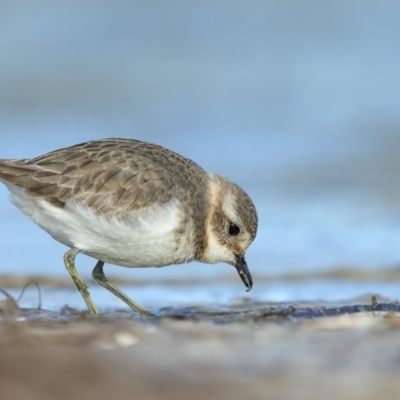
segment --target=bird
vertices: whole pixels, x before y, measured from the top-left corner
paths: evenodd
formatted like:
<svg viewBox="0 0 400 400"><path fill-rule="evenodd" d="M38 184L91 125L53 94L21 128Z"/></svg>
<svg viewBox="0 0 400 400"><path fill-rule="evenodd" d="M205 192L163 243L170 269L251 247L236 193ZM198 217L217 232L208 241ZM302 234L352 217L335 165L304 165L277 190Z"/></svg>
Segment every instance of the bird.
<svg viewBox="0 0 400 400"><path fill-rule="evenodd" d="M55 239L70 248L64 255L64 263L91 314L99 314L99 310L93 301L86 285L78 274L75 264L75 257L81 253L98 260L91 274L95 281L115 295L142 316L154 315L136 303L106 278L103 268L105 263L131 268L160 267L197 261L210 264L224 262L234 266L248 291L252 289L253 281L244 255L257 235L258 219L255 205L247 193L237 185L219 174L207 172L195 162L177 153L159 145L129 138L110 138L90 141L59 149L33 159L0 159L0 180L9 190L12 203Z"/></svg>

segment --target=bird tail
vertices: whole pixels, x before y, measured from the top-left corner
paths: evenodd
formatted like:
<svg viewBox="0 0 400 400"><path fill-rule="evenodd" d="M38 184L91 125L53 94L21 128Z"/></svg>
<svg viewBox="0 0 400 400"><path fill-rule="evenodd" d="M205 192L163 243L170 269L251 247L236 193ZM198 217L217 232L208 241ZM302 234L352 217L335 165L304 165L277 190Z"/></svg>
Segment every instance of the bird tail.
<svg viewBox="0 0 400 400"><path fill-rule="evenodd" d="M25 165L25 160L16 160L0 159L0 181L3 181L5 183L10 183L18 186L25 187L26 182L30 180L34 170L31 166Z"/></svg>

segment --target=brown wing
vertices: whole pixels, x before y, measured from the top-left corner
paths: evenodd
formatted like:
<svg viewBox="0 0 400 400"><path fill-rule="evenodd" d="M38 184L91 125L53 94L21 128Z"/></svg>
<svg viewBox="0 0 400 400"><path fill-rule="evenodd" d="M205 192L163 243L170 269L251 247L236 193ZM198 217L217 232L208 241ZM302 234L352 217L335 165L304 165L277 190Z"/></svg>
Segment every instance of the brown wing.
<svg viewBox="0 0 400 400"><path fill-rule="evenodd" d="M60 207L69 201L76 201L93 208L98 212L118 214L132 211L158 203L168 202L172 198L184 198L189 188L195 191L204 190L206 172L192 161L183 157L160 146L129 139L106 139L86 143L58 150L30 160L0 160L0 180L25 188L28 195L40 197Z"/></svg>

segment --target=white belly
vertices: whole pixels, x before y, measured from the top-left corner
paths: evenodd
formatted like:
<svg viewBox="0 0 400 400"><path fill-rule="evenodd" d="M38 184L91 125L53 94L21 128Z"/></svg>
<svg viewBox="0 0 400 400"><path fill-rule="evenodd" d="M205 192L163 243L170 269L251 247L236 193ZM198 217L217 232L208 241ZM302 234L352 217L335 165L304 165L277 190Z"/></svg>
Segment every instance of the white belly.
<svg viewBox="0 0 400 400"><path fill-rule="evenodd" d="M191 243L190 227L185 228L186 233L177 237L176 230L181 223L182 206L177 199L165 204L148 208L140 211L123 219L118 219L109 215L99 215L92 209L77 203L67 203L63 209L54 206L44 200L27 196L22 189L10 184L6 184L11 193L11 200L18 208L58 241L72 248L79 249L83 253L105 262L128 267L158 267L192 261L194 252Z"/></svg>

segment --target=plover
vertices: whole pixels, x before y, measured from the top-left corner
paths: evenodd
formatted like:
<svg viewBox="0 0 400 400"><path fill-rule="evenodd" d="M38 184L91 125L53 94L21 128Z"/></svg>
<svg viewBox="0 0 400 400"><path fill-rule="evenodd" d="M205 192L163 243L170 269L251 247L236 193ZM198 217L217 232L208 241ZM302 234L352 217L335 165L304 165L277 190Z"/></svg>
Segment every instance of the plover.
<svg viewBox="0 0 400 400"><path fill-rule="evenodd" d="M245 260L245 252L256 237L258 221L256 209L251 199L240 187L218 174L208 173L193 161L158 145L131 139L115 138L91 141L57 150L33 159L0 159L0 179L11 192L11 202L54 238L70 248L64 255L65 265L92 314L99 314L98 309L90 296L87 286L81 279L75 267L75 258L79 252L99 260L93 270L93 276L96 281L142 315L152 315L106 279L103 270L104 262L126 267L159 267L196 261L207 263L225 262L234 266L249 291L252 287L252 278Z"/></svg>

